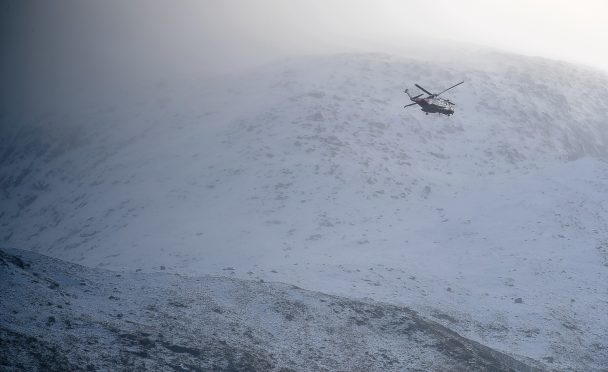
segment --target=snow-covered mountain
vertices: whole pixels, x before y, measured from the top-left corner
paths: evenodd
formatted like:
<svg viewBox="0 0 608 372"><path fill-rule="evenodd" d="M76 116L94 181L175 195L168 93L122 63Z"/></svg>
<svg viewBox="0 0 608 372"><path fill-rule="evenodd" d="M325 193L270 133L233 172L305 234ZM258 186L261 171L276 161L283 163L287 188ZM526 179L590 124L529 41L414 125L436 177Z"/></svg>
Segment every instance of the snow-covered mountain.
<svg viewBox="0 0 608 372"><path fill-rule="evenodd" d="M521 361L464 338L442 326L424 319L408 308L372 302L359 301L307 291L285 284L257 282L210 276L192 277L164 274L123 273L91 269L20 250L0 251L0 290L3 300L0 304L0 368L35 370L76 370L277 371L381 370L386 371L416 370L444 371L447 365L452 370L482 371L497 370L542 371L542 365L529 360Z"/></svg>
<svg viewBox="0 0 608 372"><path fill-rule="evenodd" d="M3 115L0 140L0 238L5 246L19 247L90 266L157 271L162 267L181 274L218 274L285 282L318 291L407 305L469 337L496 349L544 361L557 368L599 369L608 364L608 212L605 197L608 186L608 78L604 73L553 61L476 50L445 59L403 58L386 55L340 55L291 59L234 76L187 82L164 81L119 92L112 99L79 105L77 109ZM403 89L417 83L435 92L462 80L466 83L446 95L458 104L454 117L426 116L415 108L403 109L406 99Z"/></svg>

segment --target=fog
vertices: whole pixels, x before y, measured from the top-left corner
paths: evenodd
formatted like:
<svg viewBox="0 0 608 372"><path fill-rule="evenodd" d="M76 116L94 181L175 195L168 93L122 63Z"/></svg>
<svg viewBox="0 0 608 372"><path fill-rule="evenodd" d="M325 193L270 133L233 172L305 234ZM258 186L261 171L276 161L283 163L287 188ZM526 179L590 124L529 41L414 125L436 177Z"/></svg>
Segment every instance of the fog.
<svg viewBox="0 0 608 372"><path fill-rule="evenodd" d="M133 83L139 79L178 78L195 78L227 73L269 62L282 57L305 54L367 51L397 53L423 46L432 50L437 45L466 43L491 47L513 52L581 63L608 70L608 51L597 46L608 44L608 4L601 0L567 1L495 1L467 0L456 3L444 0L430 2L410 1L316 0L298 1L264 0L101 1L89 2L74 0L42 1L13 1L1 4L2 71L4 103L22 97L45 101L63 89L79 91Z"/></svg>

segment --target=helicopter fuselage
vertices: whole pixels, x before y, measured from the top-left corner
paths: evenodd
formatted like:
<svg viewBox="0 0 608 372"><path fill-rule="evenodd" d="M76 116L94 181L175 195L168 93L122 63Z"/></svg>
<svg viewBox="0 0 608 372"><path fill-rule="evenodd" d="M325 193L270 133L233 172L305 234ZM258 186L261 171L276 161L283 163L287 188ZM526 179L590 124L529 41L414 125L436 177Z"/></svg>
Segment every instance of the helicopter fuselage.
<svg viewBox="0 0 608 372"><path fill-rule="evenodd" d="M454 105L450 102L444 99L440 98L432 98L417 98L413 101L420 106L422 111L426 113L437 113L444 114L449 116L454 114Z"/></svg>

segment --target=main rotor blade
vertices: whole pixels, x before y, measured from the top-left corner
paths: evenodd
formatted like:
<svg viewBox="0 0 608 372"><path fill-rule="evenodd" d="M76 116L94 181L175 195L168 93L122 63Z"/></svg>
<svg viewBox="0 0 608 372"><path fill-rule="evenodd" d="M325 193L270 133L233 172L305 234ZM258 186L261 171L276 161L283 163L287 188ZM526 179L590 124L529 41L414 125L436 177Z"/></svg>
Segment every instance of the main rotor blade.
<svg viewBox="0 0 608 372"><path fill-rule="evenodd" d="M421 97L422 95L423 94L418 94L420 95L417 95L413 97L411 97L412 102L413 101L417 98Z"/></svg>
<svg viewBox="0 0 608 372"><path fill-rule="evenodd" d="M465 82L463 81L461 82L456 84L452 86L437 94L437 96L438 96L447 91Z"/></svg>
<svg viewBox="0 0 608 372"><path fill-rule="evenodd" d="M434 95L419 85L417 84L414 85L429 95L433 96L431 95Z"/></svg>
<svg viewBox="0 0 608 372"><path fill-rule="evenodd" d="M411 104L405 105L404 108L409 107L415 105L417 105L417 103L413 103Z"/></svg>

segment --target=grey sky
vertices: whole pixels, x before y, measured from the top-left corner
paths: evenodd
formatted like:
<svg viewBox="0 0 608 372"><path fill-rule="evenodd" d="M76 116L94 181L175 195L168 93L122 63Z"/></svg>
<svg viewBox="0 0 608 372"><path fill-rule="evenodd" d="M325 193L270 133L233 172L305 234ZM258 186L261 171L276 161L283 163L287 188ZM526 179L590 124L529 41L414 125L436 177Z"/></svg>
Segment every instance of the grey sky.
<svg viewBox="0 0 608 372"><path fill-rule="evenodd" d="M357 51L391 51L411 44L432 43L437 39L484 45L513 52L581 63L608 70L608 0L434 0L430 1L378 0L118 0L91 1L71 0L9 0L0 4L0 29L4 62L3 74L32 77L37 81L51 76L60 81L65 81L67 77L80 81L94 74L101 76L151 72L155 75L204 74L253 65L291 54L323 53Z"/></svg>
<svg viewBox="0 0 608 372"><path fill-rule="evenodd" d="M374 49L380 50L384 47L444 39L489 46L515 52L586 64L608 70L608 25L608 1L602 0L435 0L431 1L377 0L257 0L220 0L214 1L192 1L189 6L174 10L172 16L177 19L183 16L188 19L181 26L188 28L187 33L206 46L212 45L218 53L237 56L245 49L254 59L256 54L322 52Z"/></svg>

